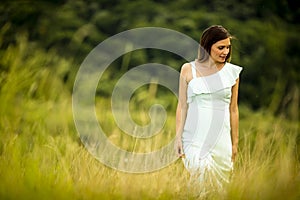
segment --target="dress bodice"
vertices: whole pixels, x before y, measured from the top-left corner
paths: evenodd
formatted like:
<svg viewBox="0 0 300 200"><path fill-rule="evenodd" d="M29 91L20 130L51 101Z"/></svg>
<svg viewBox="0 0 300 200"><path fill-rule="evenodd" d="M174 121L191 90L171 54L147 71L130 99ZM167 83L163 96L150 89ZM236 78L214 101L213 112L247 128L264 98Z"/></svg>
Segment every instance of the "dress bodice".
<svg viewBox="0 0 300 200"><path fill-rule="evenodd" d="M196 103L200 107L206 108L223 109L228 107L230 102L231 96L231 87L236 84L236 80L237 80L242 69L241 67L228 63L225 64L222 69L215 73L207 76L197 77L196 72L195 63L191 62L193 78L188 84L187 97L187 103L191 104L192 103Z"/></svg>

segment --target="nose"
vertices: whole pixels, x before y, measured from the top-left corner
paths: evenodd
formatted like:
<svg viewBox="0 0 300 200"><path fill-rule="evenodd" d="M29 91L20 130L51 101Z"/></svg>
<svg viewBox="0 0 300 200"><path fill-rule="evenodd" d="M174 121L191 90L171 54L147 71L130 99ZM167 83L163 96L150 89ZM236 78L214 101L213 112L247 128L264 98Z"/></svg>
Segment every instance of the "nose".
<svg viewBox="0 0 300 200"><path fill-rule="evenodd" d="M229 53L230 49L228 48L224 48L224 49L223 53L227 55Z"/></svg>

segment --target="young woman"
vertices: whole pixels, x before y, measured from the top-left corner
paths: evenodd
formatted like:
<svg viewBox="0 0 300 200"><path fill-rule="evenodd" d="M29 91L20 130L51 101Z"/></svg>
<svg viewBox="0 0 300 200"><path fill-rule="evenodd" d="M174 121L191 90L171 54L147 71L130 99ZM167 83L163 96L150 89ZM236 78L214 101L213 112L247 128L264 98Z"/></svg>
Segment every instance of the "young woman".
<svg viewBox="0 0 300 200"><path fill-rule="evenodd" d="M175 149L178 156L182 157L185 167L190 171L191 175L202 183L215 187L222 187L223 183L229 182L230 175L232 170L233 164L237 154L238 138L238 122L239 118L238 111L238 97L239 75L242 69L241 67L229 63L231 56L231 35L224 27L215 25L206 29L201 36L198 57L194 62L186 63L181 68L179 84L179 99L176 114L176 142Z"/></svg>

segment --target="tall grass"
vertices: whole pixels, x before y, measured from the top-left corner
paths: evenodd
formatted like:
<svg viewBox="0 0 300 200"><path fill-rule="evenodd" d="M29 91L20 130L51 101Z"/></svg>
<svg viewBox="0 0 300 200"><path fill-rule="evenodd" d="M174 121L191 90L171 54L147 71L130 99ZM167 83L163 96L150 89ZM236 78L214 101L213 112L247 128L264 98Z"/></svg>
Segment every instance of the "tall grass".
<svg viewBox="0 0 300 200"><path fill-rule="evenodd" d="M106 167L89 154L79 140L73 123L71 105L71 95L62 82L57 71L60 67L69 68L71 63L59 58L55 53L47 52L30 46L23 37L17 44L9 46L5 51L1 52L0 91L0 199L197 199L197 188L190 184L189 174L185 170L180 160L156 172L141 174L132 174L120 172ZM246 107L240 106L240 135L239 152L231 182L228 186L227 193L213 193L208 195L206 199L296 199L300 198L299 145L298 122L291 122L281 118L276 118L264 112L253 112ZM133 139L125 135L118 129L113 121L108 99L100 99L97 104L98 118L112 141L124 148L128 148L132 146ZM174 110L170 110L168 120L162 132L152 140L146 140L138 141L137 151L150 151L167 143L174 135ZM139 119L145 123L149 120L146 116L148 111L143 108L137 107L131 111L134 119ZM154 140L155 145L151 146Z"/></svg>

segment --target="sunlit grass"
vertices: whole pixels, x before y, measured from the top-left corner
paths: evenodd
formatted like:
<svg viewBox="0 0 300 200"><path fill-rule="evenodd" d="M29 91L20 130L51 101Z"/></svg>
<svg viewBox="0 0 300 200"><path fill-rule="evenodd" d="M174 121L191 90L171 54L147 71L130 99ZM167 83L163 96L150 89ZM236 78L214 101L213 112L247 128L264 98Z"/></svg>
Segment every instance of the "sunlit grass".
<svg viewBox="0 0 300 200"><path fill-rule="evenodd" d="M109 199L192 199L197 196L195 188L189 186L189 177L180 160L161 170L156 172L141 174L132 174L120 172L106 167L89 154L79 141L75 141L74 130L67 127L72 121L69 104L57 104L57 111L64 109L66 114L56 119L51 119L53 124L60 126L66 122L54 122L65 117L68 119L64 129L51 129L43 119L26 123L20 122L11 126L1 126L1 139L0 174L1 178L0 189L0 195L4 198L20 199L27 198L51 199L55 198L68 199L92 199L96 198ZM297 199L299 195L299 163L296 156L297 155L296 132L288 126L282 128L282 122L276 118L269 121L260 121L258 126L241 126L240 131L240 150L231 183L228 187L228 192L225 196L216 193L210 194L210 198L215 199L223 198L228 199ZM36 106L35 113L43 112L47 107ZM250 120L256 114L251 114L249 119L242 119L241 124L246 120ZM22 132L15 132L18 128ZM262 120L265 115L260 115ZM268 124L274 128L269 128ZM254 140L254 131L256 135Z"/></svg>

